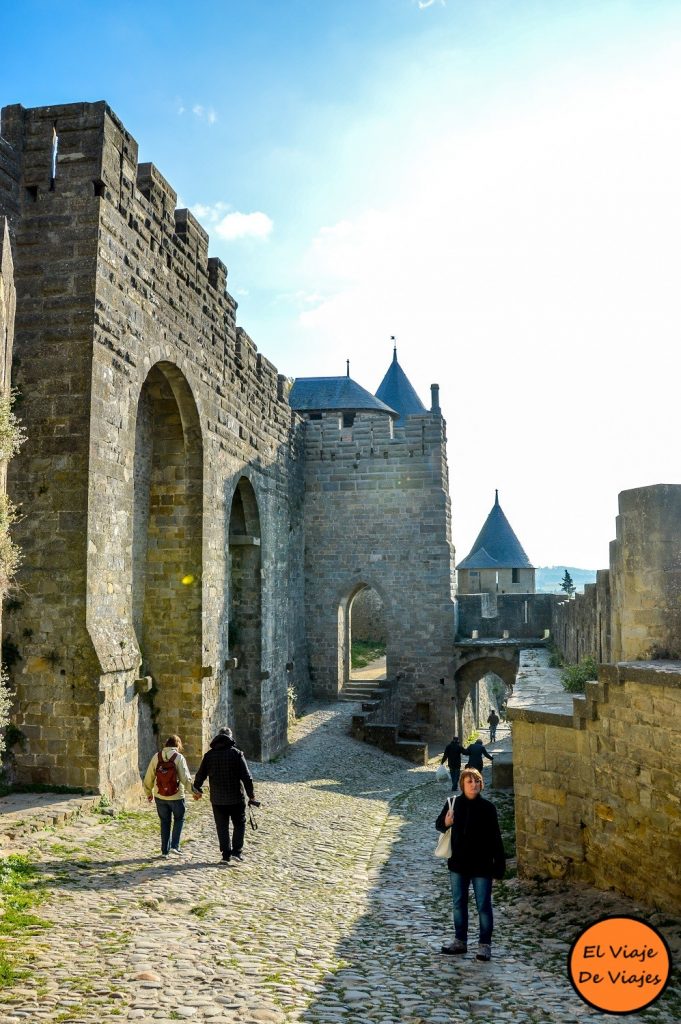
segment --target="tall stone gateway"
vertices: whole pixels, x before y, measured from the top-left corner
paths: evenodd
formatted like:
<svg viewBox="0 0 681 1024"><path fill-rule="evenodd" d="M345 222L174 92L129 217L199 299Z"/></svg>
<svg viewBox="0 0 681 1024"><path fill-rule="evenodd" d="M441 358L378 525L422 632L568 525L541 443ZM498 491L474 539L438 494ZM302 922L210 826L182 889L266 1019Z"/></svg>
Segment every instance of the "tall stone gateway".
<svg viewBox="0 0 681 1024"><path fill-rule="evenodd" d="M445 424L439 408L437 384L432 386L431 410L427 410L405 385L395 357L389 374L400 375L401 388L381 392L394 403L390 405L365 391L349 377L297 379L290 394L291 405L305 417L305 555L310 669L314 691L329 698L337 695L350 676L351 611L355 597L369 588L380 597L386 641L387 676L397 683L399 723L404 731L425 739L440 738L451 732L456 716L452 689L455 624L453 565ZM403 407L402 394L410 399Z"/></svg>
<svg viewBox="0 0 681 1024"><path fill-rule="evenodd" d="M308 688L303 615L302 466L284 380L235 324L236 303L226 291L226 267L208 254L208 237L188 210L176 210L176 194L152 164L137 164L137 144L105 102L30 109L16 105L3 108L0 208L12 225L17 301L14 374L29 439L11 466L9 487L24 516L16 535L25 555L19 592L6 621L16 698L15 722L27 741L13 750L20 779L83 786L121 797L139 786L139 773L164 733L179 732L194 763L216 728L229 722L250 757L272 757L286 742L288 684Z"/></svg>

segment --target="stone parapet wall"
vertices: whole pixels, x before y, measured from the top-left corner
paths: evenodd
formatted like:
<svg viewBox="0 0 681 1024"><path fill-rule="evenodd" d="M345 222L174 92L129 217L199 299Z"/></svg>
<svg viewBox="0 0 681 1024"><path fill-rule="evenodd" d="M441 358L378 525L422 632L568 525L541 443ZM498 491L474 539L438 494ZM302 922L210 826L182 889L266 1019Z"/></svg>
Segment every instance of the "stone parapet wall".
<svg viewBox="0 0 681 1024"><path fill-rule="evenodd" d="M458 621L457 636L470 638L475 630L480 638L501 638L505 629L513 638L532 638L543 637L545 630L552 628L552 613L558 599L552 594L457 594Z"/></svg>
<svg viewBox="0 0 681 1024"><path fill-rule="evenodd" d="M586 657L591 657L600 663L608 661L612 658L611 625L610 576L609 570L598 570L596 583L585 585L583 594L576 594L571 598L564 597L555 601L552 610L551 634L566 663L576 664Z"/></svg>
<svg viewBox="0 0 681 1024"><path fill-rule="evenodd" d="M585 880L602 888L614 888L646 904L678 913L681 909L678 869L681 858L681 664L677 662L622 663L601 667L598 682L588 684L585 698L572 698L559 690L558 673L537 662L537 652L532 652L533 664L522 655L516 688L508 707L513 739L518 863L521 874Z"/></svg>
<svg viewBox="0 0 681 1024"><path fill-rule="evenodd" d="M282 378L235 321L236 303L226 291L226 267L208 256L208 235L188 211L175 210L176 194L152 164L137 165L137 144L105 103L36 108L5 107L2 131L20 169L19 214L16 220L17 350L29 441L11 469L10 489L29 509L17 536L25 554L21 580L26 596L7 624L21 657L14 670L18 701L17 724L30 739L25 752L17 752L18 771L28 780L83 785L121 796L138 774L139 697L134 685L141 672L156 677L151 718L160 733L180 732L194 763L217 727L234 721L234 694L247 670L250 690L248 729L260 739L251 756L272 757L286 744L287 685L294 684L302 698L309 688L303 605L301 424L288 405ZM232 665L230 562L238 554L230 535L243 479L254 495L257 555L249 570L260 591L252 597L261 630L246 667ZM60 135L56 179L50 182L52 126ZM48 737L55 705L68 727Z"/></svg>

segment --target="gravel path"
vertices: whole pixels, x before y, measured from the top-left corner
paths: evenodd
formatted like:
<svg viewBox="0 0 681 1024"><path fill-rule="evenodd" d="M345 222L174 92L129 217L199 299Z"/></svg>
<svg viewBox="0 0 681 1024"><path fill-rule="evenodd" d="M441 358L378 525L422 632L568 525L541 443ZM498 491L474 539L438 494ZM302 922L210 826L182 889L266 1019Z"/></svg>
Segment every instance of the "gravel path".
<svg viewBox="0 0 681 1024"><path fill-rule="evenodd" d="M678 963L681 957L681 921L651 913L614 894L558 883L536 883L512 878L495 885L495 930L492 963L477 963L473 949L463 958L442 957L438 947L453 936L446 866L431 857L436 838L432 823L448 790L433 781L433 768L418 768L352 740L347 734L353 704L318 705L293 727L290 752L273 764L253 766L258 797L263 801L258 832L247 831L244 865L222 868L208 801L190 805L183 840L185 859L158 859L158 820L153 808L112 818L90 813L68 825L23 836L20 845L38 860L49 894L37 912L53 926L22 939L28 975L11 988L0 989L0 1021L90 1024L128 1020L158 1024L181 1020L222 1024L446 1024L476 1020L546 1024L622 1020L590 1009L573 993L566 976L566 957L571 941L584 925L607 913L637 914L662 927ZM681 984L677 977L657 1004L627 1020L677 1024L681 1018ZM487 791L504 815L510 813L509 795Z"/></svg>

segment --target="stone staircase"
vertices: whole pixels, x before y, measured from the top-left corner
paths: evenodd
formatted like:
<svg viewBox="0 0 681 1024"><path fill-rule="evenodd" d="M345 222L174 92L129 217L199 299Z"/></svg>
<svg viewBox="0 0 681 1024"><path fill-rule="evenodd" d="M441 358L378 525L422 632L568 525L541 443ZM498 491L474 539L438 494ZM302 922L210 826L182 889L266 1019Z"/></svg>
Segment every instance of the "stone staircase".
<svg viewBox="0 0 681 1024"><path fill-rule="evenodd" d="M339 700L361 702L361 711L352 716L351 734L354 738L378 747L384 751L403 758L415 764L426 764L428 760L428 744L417 738L408 738L399 734L399 726L397 722L397 680L384 680L350 680L339 694Z"/></svg>

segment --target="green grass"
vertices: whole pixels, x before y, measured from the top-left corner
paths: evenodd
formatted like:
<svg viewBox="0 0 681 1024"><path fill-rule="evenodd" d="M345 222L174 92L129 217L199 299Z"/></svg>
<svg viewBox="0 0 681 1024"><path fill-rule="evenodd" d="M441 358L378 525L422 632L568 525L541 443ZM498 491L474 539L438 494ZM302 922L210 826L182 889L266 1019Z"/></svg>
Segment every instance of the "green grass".
<svg viewBox="0 0 681 1024"><path fill-rule="evenodd" d="M25 856L12 855L0 861L0 937L11 936L13 954L20 956L19 944L22 932L26 934L34 934L37 930L50 927L50 923L34 915L31 910L44 898L44 887L36 867ZM0 989L10 987L22 978L27 977L27 971L18 970L13 956L0 953Z"/></svg>
<svg viewBox="0 0 681 1024"><path fill-rule="evenodd" d="M371 662L386 655L386 644L375 641L353 641L351 645L351 665L352 669L365 667Z"/></svg>
<svg viewBox="0 0 681 1024"><path fill-rule="evenodd" d="M217 904L213 902L205 902L190 908L189 913L201 919L205 918Z"/></svg>

